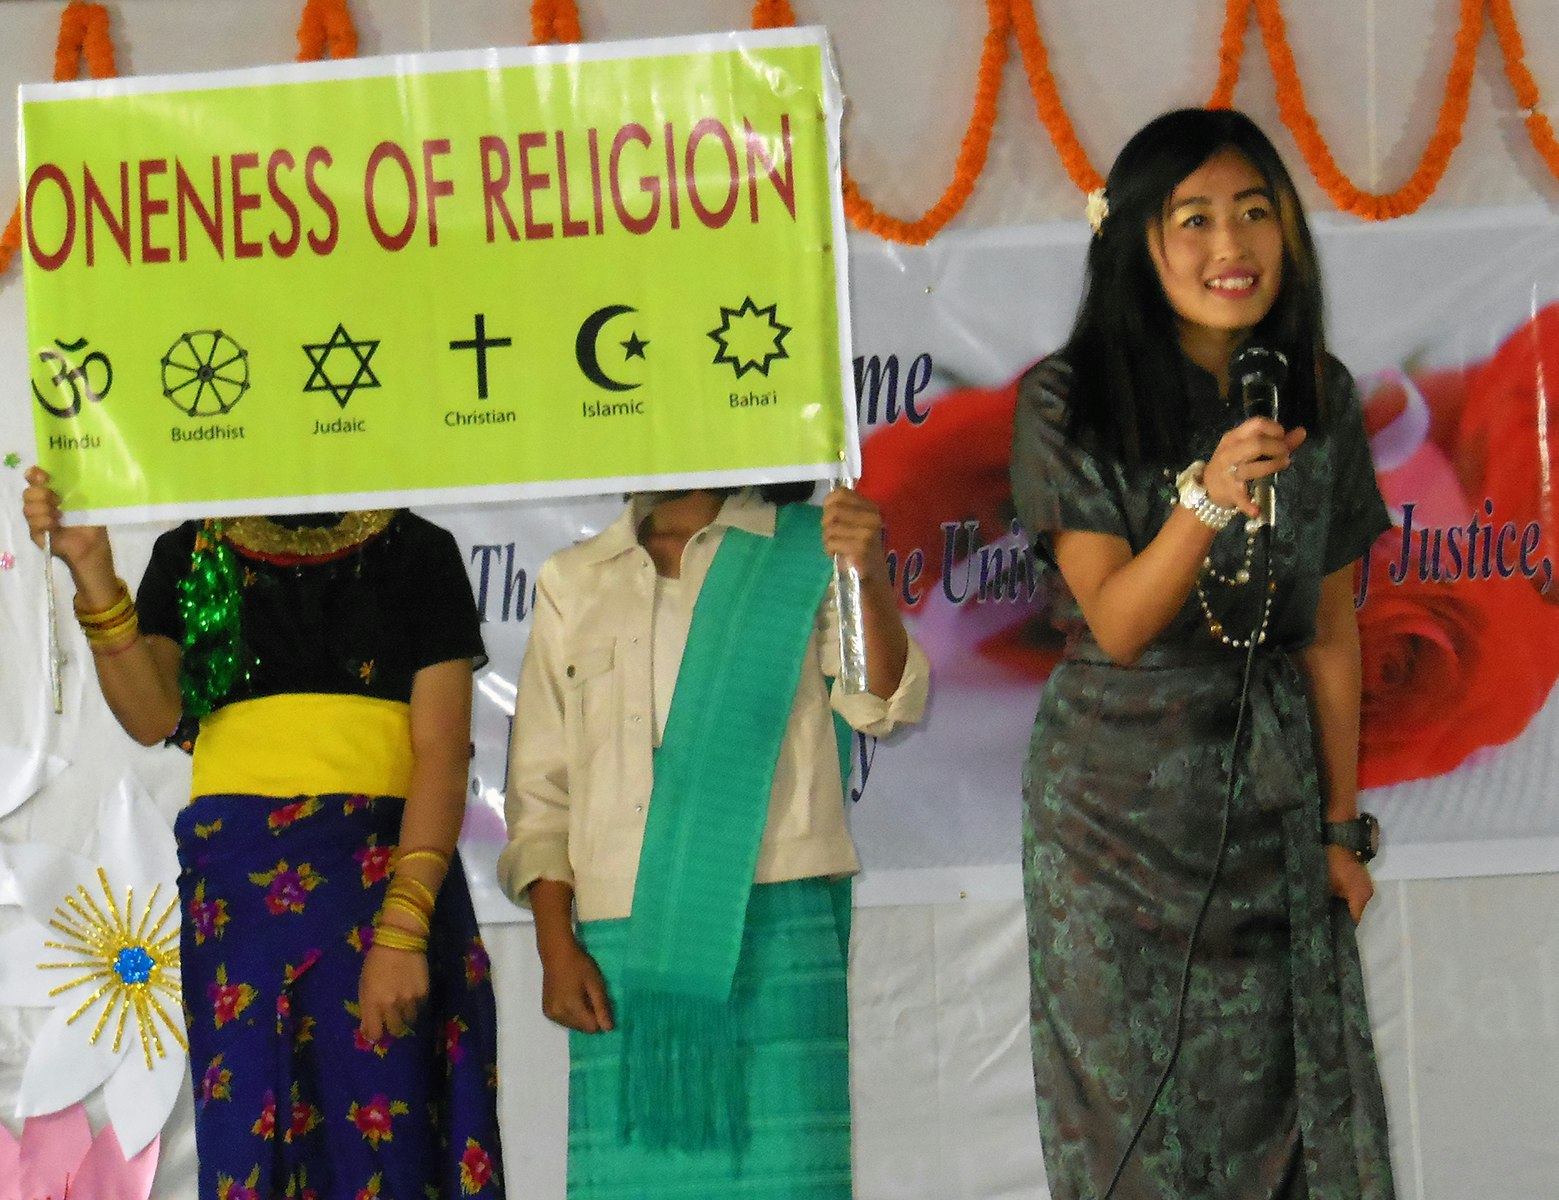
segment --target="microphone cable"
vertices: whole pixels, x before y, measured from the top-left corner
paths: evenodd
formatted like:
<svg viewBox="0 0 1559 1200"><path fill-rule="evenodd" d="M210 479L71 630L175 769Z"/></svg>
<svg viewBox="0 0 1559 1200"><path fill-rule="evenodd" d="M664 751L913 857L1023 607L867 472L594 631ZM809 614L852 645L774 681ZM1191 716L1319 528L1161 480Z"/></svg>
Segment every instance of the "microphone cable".
<svg viewBox="0 0 1559 1200"><path fill-rule="evenodd" d="M1222 873L1228 847L1240 743L1249 709L1249 691L1258 643L1253 629L1243 668L1236 721L1230 747L1228 782L1224 798L1215 860L1190 931L1177 994L1173 1031L1168 1057L1144 1109L1121 1155L1101 1200L1111 1200L1129 1162L1171 1077L1184 1040L1186 1009L1196 948ZM1271 527L1264 524L1258 534L1263 566L1260 595L1264 598L1272 583Z"/></svg>

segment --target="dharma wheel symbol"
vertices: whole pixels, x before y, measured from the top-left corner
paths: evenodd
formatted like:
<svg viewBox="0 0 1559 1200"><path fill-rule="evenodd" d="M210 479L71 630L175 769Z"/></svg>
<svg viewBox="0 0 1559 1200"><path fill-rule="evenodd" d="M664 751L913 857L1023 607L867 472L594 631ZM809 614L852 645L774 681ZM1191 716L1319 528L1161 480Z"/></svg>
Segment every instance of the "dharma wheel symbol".
<svg viewBox="0 0 1559 1200"><path fill-rule="evenodd" d="M235 406L250 386L248 353L220 329L185 332L169 349L161 360L163 393L173 404L190 417L207 417L225 414Z"/></svg>

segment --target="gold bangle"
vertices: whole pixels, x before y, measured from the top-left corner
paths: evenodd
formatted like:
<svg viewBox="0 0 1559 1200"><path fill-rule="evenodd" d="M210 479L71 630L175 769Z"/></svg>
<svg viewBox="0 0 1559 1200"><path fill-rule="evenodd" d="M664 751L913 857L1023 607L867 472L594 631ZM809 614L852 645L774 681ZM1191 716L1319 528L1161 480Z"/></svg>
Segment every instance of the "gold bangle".
<svg viewBox="0 0 1559 1200"><path fill-rule="evenodd" d="M88 643L99 644L116 641L130 631L138 629L138 613L132 608L111 622L96 626L81 626Z"/></svg>
<svg viewBox="0 0 1559 1200"><path fill-rule="evenodd" d="M392 909L404 913L414 919L420 926L420 932L424 934L430 932L431 922L428 914L424 912L403 897L393 895L386 897L381 910L381 914Z"/></svg>
<svg viewBox="0 0 1559 1200"><path fill-rule="evenodd" d="M414 895L403 889L392 888L386 892L384 903L388 904L392 899L399 905L417 913L424 922L430 922L433 910L432 906L426 905Z"/></svg>
<svg viewBox="0 0 1559 1200"><path fill-rule="evenodd" d="M89 647L93 655L98 658L109 658L114 657L128 650L140 641L140 633L138 628L130 631L129 636L120 644L116 646L109 646L102 642L89 641Z"/></svg>
<svg viewBox="0 0 1559 1200"><path fill-rule="evenodd" d="M406 862L418 859L430 859L438 862L447 871L451 861L451 856L447 853L430 847L422 847L397 853L395 860L397 866Z"/></svg>
<svg viewBox="0 0 1559 1200"><path fill-rule="evenodd" d="M434 891L420 879L410 875L405 875L397 873L392 880L388 891L391 895L409 888L420 894L421 901L425 903L426 911L431 913L436 905L436 896Z"/></svg>
<svg viewBox="0 0 1559 1200"><path fill-rule="evenodd" d="M99 626L109 623L129 609L133 608L134 604L127 585L121 578L116 577L119 594L116 600L106 608L93 611L85 611L80 607L79 596L73 605L78 622L84 626Z"/></svg>
<svg viewBox="0 0 1559 1200"><path fill-rule="evenodd" d="M428 942L426 937L399 930L392 926L376 925L374 933L374 946L396 949L420 953L425 953L428 947Z"/></svg>

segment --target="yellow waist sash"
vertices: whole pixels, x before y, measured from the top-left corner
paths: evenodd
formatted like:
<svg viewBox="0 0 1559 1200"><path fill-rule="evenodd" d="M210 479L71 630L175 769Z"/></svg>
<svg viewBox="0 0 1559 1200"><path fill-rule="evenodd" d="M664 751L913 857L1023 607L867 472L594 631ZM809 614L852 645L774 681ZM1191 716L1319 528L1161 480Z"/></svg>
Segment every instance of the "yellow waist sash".
<svg viewBox="0 0 1559 1200"><path fill-rule="evenodd" d="M224 706L203 719L194 752L192 796L239 793L276 797L338 793L405 796L411 783L412 761L408 704L397 701L336 694L291 693L253 699Z"/></svg>

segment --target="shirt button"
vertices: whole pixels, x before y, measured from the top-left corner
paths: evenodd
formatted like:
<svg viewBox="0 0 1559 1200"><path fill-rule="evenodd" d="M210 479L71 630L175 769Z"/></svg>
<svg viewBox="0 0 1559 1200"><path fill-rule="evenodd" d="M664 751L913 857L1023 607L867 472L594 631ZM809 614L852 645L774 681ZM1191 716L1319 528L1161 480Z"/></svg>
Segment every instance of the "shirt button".
<svg viewBox="0 0 1559 1200"><path fill-rule="evenodd" d="M635 805L633 810L637 813L643 813L643 805Z"/></svg>
<svg viewBox="0 0 1559 1200"><path fill-rule="evenodd" d="M632 723L637 724L641 723L642 717L638 714L633 714L631 718Z"/></svg>
<svg viewBox="0 0 1559 1200"><path fill-rule="evenodd" d="M566 675L570 678L576 677L576 667L572 664L566 667Z"/></svg>

